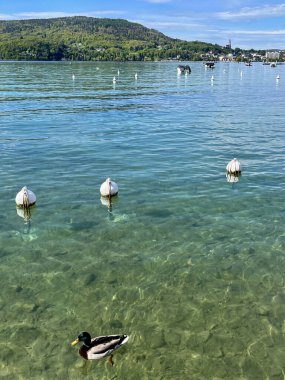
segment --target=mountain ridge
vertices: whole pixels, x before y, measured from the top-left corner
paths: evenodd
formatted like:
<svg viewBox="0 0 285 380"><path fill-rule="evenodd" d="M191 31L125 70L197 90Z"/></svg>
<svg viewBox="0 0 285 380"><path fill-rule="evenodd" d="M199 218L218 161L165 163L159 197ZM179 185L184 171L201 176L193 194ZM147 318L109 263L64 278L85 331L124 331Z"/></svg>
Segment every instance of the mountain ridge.
<svg viewBox="0 0 285 380"><path fill-rule="evenodd" d="M98 18L83 16L64 17L44 19L7 20L0 20L0 59L29 60L121 60L149 61L167 59L177 59L186 60L195 59L197 54L206 53L212 50L222 51L229 51L220 46L198 41L189 42L169 37L158 31L130 21L122 19Z"/></svg>

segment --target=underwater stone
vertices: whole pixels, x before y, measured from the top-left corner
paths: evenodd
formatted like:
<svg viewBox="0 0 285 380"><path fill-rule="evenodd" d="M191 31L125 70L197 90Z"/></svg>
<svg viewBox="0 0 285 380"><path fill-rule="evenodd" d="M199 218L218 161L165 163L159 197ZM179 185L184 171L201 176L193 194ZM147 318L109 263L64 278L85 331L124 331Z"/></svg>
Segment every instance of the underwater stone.
<svg viewBox="0 0 285 380"><path fill-rule="evenodd" d="M148 357L144 354L138 354L140 355L133 356L135 362L145 362L147 358Z"/></svg>
<svg viewBox="0 0 285 380"><path fill-rule="evenodd" d="M10 254L9 253L9 252L6 251L2 249L0 251L0 258L4 257Z"/></svg>
<svg viewBox="0 0 285 380"><path fill-rule="evenodd" d="M76 369L80 369L84 367L85 366L85 362L83 361L77 361L74 366Z"/></svg>
<svg viewBox="0 0 285 380"><path fill-rule="evenodd" d="M14 336L13 337L13 338L17 343L18 346L28 346L34 343L35 337L39 337L41 334L39 330L37 328L29 326L24 326L24 325L16 329Z"/></svg>
<svg viewBox="0 0 285 380"><path fill-rule="evenodd" d="M246 379L251 380L263 379L264 378L264 374L257 362L256 362L250 358L246 358L244 361L244 363L242 365L243 374Z"/></svg>
<svg viewBox="0 0 285 380"><path fill-rule="evenodd" d="M269 316L270 312L270 309L264 306L260 306L257 310L257 315L262 316Z"/></svg>
<svg viewBox="0 0 285 380"><path fill-rule="evenodd" d="M31 312L36 312L40 307L41 306L37 304L33 304L31 307Z"/></svg>
<svg viewBox="0 0 285 380"><path fill-rule="evenodd" d="M62 268L61 268L63 272L65 272L71 269L73 267L69 264L65 264L65 266L64 264Z"/></svg>
<svg viewBox="0 0 285 380"><path fill-rule="evenodd" d="M213 357L217 358L221 358L224 357L224 353L222 349L221 348L217 348L213 353Z"/></svg>
<svg viewBox="0 0 285 380"><path fill-rule="evenodd" d="M84 282L84 286L89 286L96 281L97 276L93 273L88 274L85 278Z"/></svg>
<svg viewBox="0 0 285 380"><path fill-rule="evenodd" d="M284 375L283 371L279 368L274 367L270 370L269 368L268 373L268 377L271 380L282 380L284 379Z"/></svg>
<svg viewBox="0 0 285 380"><path fill-rule="evenodd" d="M248 254L252 255L255 254L255 249L251 247L248 249Z"/></svg>
<svg viewBox="0 0 285 380"><path fill-rule="evenodd" d="M165 345L165 342L164 337L162 332L154 332L152 335L150 345L150 347L154 349L157 348L161 347Z"/></svg>
<svg viewBox="0 0 285 380"><path fill-rule="evenodd" d="M212 334L208 331L204 331L197 334L197 341L200 343L205 343L210 339Z"/></svg>
<svg viewBox="0 0 285 380"><path fill-rule="evenodd" d="M110 326L113 328L119 329L123 327L123 323L122 325L121 321L117 320L114 320L110 322Z"/></svg>
<svg viewBox="0 0 285 380"><path fill-rule="evenodd" d="M203 331L203 332L196 334L192 335L189 339L187 343L187 345L191 350L195 350L197 352L203 353L204 351L204 344L208 342L212 335L209 331Z"/></svg>
<svg viewBox="0 0 285 380"><path fill-rule="evenodd" d="M168 345L172 346L179 345L181 340L181 338L179 334L172 332L170 334L166 334L165 339L165 340L167 344Z"/></svg>
<svg viewBox="0 0 285 380"><path fill-rule="evenodd" d="M10 362L12 363L14 359L14 355L15 355L14 351L11 349L6 345L5 344L5 349L1 349L1 361L4 363L8 364ZM1 373L0 376L1 378ZM6 380L6 377L5 378Z"/></svg>

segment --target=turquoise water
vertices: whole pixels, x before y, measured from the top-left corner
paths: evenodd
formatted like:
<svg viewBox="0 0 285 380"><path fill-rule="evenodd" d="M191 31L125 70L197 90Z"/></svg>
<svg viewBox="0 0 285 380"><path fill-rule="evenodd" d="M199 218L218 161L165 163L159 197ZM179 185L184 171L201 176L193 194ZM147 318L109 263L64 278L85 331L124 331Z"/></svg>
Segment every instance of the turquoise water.
<svg viewBox="0 0 285 380"><path fill-rule="evenodd" d="M250 67L233 63L217 63L214 70L205 69L201 62L191 63L192 74L176 76L177 63L42 63L0 62L0 125L1 179L0 214L1 218L0 247L1 322L0 327L0 377L7 379L114 379L134 380L285 379L285 232L284 180L285 65L274 68L257 63ZM124 333L131 335L129 342L115 353L113 368L105 359L89 363L78 356L78 349L70 346L80 331L88 331L93 335ZM25 184L37 195L37 204L31 211L31 219L27 221L17 214L14 197ZM119 194L109 207L100 200L99 185L109 176L119 185ZM243 166L242 175L235 184L227 182L225 167L235 156ZM112 81L119 69L120 74L115 85Z"/></svg>

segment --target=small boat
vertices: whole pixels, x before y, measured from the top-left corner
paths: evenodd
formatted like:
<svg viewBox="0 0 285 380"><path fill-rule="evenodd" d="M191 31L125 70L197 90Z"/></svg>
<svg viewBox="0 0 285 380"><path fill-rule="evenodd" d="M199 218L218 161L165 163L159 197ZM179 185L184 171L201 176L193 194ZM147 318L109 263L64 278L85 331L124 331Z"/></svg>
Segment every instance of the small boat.
<svg viewBox="0 0 285 380"><path fill-rule="evenodd" d="M191 69L189 65L179 65L177 68L177 73L180 74L189 74L191 73Z"/></svg>
<svg viewBox="0 0 285 380"><path fill-rule="evenodd" d="M206 68L210 68L213 69L215 67L215 63L213 62L205 62L204 64Z"/></svg>
<svg viewBox="0 0 285 380"><path fill-rule="evenodd" d="M269 65L274 68L276 67L276 63L273 62Z"/></svg>
<svg viewBox="0 0 285 380"><path fill-rule="evenodd" d="M248 66L252 66L252 63L249 61L244 63L246 64L244 65Z"/></svg>

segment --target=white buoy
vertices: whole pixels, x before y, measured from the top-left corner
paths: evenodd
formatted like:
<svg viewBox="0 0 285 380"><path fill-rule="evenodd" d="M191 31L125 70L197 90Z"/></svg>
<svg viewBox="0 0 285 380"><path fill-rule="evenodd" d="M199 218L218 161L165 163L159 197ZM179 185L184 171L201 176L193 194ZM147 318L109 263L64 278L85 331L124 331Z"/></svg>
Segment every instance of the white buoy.
<svg viewBox="0 0 285 380"><path fill-rule="evenodd" d="M280 79L280 75L277 75L276 78L276 80L279 80Z"/></svg>
<svg viewBox="0 0 285 380"><path fill-rule="evenodd" d="M34 193L25 186L17 193L15 200L16 204L20 207L27 208L30 206L34 205L36 202L36 197Z"/></svg>
<svg viewBox="0 0 285 380"><path fill-rule="evenodd" d="M120 70L119 69L117 73L119 77L120 74Z"/></svg>
<svg viewBox="0 0 285 380"><path fill-rule="evenodd" d="M113 80L114 85L116 82L116 77L114 75Z"/></svg>
<svg viewBox="0 0 285 380"><path fill-rule="evenodd" d="M241 70L240 74L241 78L243 76L243 72Z"/></svg>
<svg viewBox="0 0 285 380"><path fill-rule="evenodd" d="M211 79L211 81L214 81L214 76L212 76Z"/></svg>
<svg viewBox="0 0 285 380"><path fill-rule="evenodd" d="M230 161L227 165L226 169L228 173L236 175L239 175L241 172L241 165L239 161L235 158L234 159Z"/></svg>
<svg viewBox="0 0 285 380"><path fill-rule="evenodd" d="M75 80L75 75L73 73L72 78L72 80Z"/></svg>
<svg viewBox="0 0 285 380"><path fill-rule="evenodd" d="M135 74L135 78L137 81L138 76L136 72Z"/></svg>
<svg viewBox="0 0 285 380"><path fill-rule="evenodd" d="M101 196L106 197L110 197L114 196L118 194L118 185L109 178L107 178L105 182L103 182L100 188L100 190Z"/></svg>

